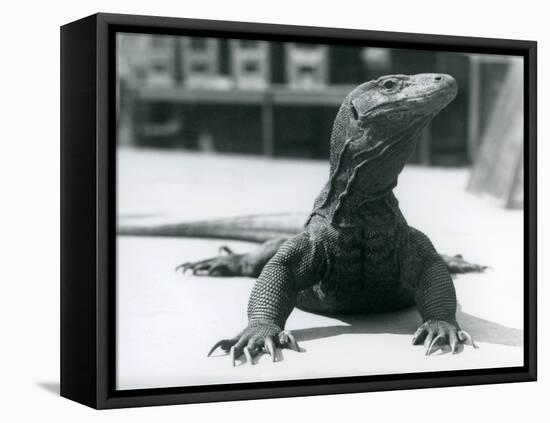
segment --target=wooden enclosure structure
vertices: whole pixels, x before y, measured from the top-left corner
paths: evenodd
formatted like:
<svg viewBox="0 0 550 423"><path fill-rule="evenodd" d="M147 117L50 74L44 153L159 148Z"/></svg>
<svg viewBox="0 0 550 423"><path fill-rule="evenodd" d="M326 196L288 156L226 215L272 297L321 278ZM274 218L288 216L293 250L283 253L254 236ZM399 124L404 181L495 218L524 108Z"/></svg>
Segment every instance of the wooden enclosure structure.
<svg viewBox="0 0 550 423"><path fill-rule="evenodd" d="M453 74L459 85L459 95L423 133L412 161L423 164L444 165L464 165L475 161L488 120L509 66L509 58L426 51L388 49L354 46L334 46L310 44L153 35L124 34L119 36L119 58L121 102L119 135L121 144L192 149L200 149L280 156L322 158L327 156L333 118L343 98L358 83L386 74L397 73L445 72Z"/></svg>

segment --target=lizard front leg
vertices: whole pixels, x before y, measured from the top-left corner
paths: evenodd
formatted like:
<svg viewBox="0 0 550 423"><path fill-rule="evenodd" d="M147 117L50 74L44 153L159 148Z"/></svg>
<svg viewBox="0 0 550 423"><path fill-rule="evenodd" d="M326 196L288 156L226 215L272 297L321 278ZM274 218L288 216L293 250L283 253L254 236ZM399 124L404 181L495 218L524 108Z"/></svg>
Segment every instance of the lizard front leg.
<svg viewBox="0 0 550 423"><path fill-rule="evenodd" d="M424 323L419 327L413 336L413 344L424 344L427 356L438 349L448 346L452 353L456 353L460 343L468 343L477 348L471 336L465 331L461 329L456 319L456 294L453 282L446 264L436 252L428 237L418 230L411 228L409 241L404 253L404 270L406 274L404 278L413 289L416 304Z"/></svg>
<svg viewBox="0 0 550 423"><path fill-rule="evenodd" d="M325 260L324 249L315 242L308 233L304 232L285 242L279 249L275 255L265 266L252 290L248 305L248 326L235 337L218 341L210 351L208 355L219 347L230 353L234 366L236 359L244 353L249 363L253 364L253 356L263 349L272 356L272 360L275 361L275 347L291 347L299 352L298 345L292 334L284 330L286 321L296 304L297 292L313 285L319 280L319 276L323 271Z"/></svg>

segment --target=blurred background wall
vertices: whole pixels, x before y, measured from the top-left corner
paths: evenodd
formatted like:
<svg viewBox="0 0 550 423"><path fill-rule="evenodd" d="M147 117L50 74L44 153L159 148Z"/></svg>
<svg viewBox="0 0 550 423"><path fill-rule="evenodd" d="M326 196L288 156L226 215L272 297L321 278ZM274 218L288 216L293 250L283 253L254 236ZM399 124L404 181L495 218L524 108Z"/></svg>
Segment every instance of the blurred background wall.
<svg viewBox="0 0 550 423"><path fill-rule="evenodd" d="M125 146L191 150L319 159L328 157L331 128L335 114L344 96L359 83L391 73L411 74L426 72L448 72L458 81L458 96L423 132L411 162L431 166L473 166L469 189L498 197L506 206L515 207L522 205L523 145L522 59L513 57L351 46L292 43L138 34L119 34L117 40L118 76L118 145Z"/></svg>

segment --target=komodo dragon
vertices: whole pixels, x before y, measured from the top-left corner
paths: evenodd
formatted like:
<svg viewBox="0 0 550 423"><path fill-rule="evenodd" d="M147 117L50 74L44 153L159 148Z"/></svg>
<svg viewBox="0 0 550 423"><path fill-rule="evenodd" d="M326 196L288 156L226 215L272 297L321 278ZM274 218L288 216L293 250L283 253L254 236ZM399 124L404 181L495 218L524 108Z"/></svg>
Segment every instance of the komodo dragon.
<svg viewBox="0 0 550 423"><path fill-rule="evenodd" d="M120 226L119 234L138 235L215 237L265 242L256 250L247 254L235 254L226 247L220 248L227 253L218 257L178 266L182 271L191 270L197 275L258 277L251 293L248 305L248 326L236 336L221 340L214 345L208 355L219 347L230 353L233 362L244 353L248 361L262 349L275 359L275 347L299 348L292 334L284 330L287 319L294 308L324 314L367 313L394 310L416 304L423 322L413 335L412 344L424 343L427 355L440 348L449 347L454 354L461 343L475 344L470 335L459 327L456 318L456 294L450 272L482 271L484 267L466 262L458 255L454 257L439 255L426 235L406 223L392 190L397 185L398 176L414 149L420 130L456 97L457 84L451 76L444 74L419 74L413 76L391 75L361 84L346 96L335 118L331 139L329 180L315 201L313 210L301 228L294 228L292 216L253 217L145 228Z"/></svg>

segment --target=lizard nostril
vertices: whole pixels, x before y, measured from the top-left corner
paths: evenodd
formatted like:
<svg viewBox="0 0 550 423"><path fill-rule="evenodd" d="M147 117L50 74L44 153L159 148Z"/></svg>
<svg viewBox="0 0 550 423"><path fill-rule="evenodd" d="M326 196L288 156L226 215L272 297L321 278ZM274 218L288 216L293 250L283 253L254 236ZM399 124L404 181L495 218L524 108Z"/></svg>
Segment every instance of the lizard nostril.
<svg viewBox="0 0 550 423"><path fill-rule="evenodd" d="M437 76L433 79L435 79L435 81L439 81L443 78L441 76Z"/></svg>

